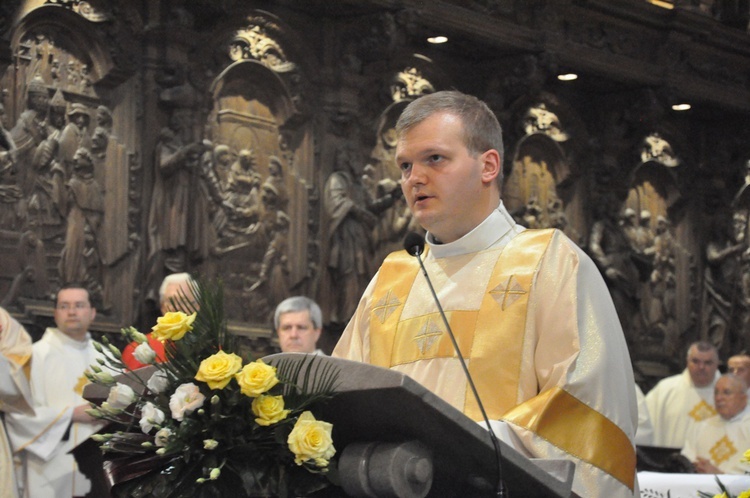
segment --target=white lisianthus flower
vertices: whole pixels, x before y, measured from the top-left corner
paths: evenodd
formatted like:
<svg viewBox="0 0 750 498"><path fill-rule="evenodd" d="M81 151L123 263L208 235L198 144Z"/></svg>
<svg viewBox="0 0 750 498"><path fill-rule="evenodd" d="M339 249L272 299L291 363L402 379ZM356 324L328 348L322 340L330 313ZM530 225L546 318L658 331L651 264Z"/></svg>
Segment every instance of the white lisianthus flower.
<svg viewBox="0 0 750 498"><path fill-rule="evenodd" d="M163 392L169 385L169 381L167 375L164 371L159 370L159 371L154 372L147 382L147 387L151 392L155 394L159 394Z"/></svg>
<svg viewBox="0 0 750 498"><path fill-rule="evenodd" d="M147 342L145 342L140 344L134 349L133 354L134 358L143 364L152 364L156 357L156 353Z"/></svg>
<svg viewBox="0 0 750 498"><path fill-rule="evenodd" d="M155 442L156 446L161 447L165 447L168 442L173 432L168 428L162 428L156 433L155 438Z"/></svg>
<svg viewBox="0 0 750 498"><path fill-rule="evenodd" d="M130 386L118 382L115 386L111 387L108 395L107 402L110 407L116 409L124 409L126 408L136 401L136 394Z"/></svg>
<svg viewBox="0 0 750 498"><path fill-rule="evenodd" d="M163 423L166 417L165 413L150 402L147 402L143 407L141 413L142 417L139 422L142 431L147 434L152 430L155 425L159 425Z"/></svg>
<svg viewBox="0 0 750 498"><path fill-rule="evenodd" d="M172 414L172 418L178 421L182 421L184 417L202 406L205 400L205 396L200 391L199 387L192 383L186 383L179 386L171 397L169 404Z"/></svg>

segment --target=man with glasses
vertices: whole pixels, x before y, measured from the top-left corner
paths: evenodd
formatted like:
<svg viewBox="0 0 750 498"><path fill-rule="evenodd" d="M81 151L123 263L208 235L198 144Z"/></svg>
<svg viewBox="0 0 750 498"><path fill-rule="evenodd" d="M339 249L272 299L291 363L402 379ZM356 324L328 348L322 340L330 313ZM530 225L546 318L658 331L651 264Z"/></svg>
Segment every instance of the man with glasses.
<svg viewBox="0 0 750 498"><path fill-rule="evenodd" d="M32 345L32 363L30 377L35 415L9 414L6 420L11 442L22 463L19 480L24 490L24 496L36 498L68 498L87 495L92 484L78 471L74 457L69 452L103 426L101 422L85 413L91 407L81 396L88 379L84 374L100 355L94 348L88 330L96 315L96 309L91 305L88 291L79 284L64 285L58 293L54 313L56 327L47 328L42 338Z"/></svg>
<svg viewBox="0 0 750 498"><path fill-rule="evenodd" d="M697 473L716 474L743 474L750 471L750 466L742 461L743 453L750 448L750 413L747 408L747 385L743 379L732 374L727 374L720 377L715 386L714 393L714 402L718 414L695 424L688 436L682 454L692 462Z"/></svg>
<svg viewBox="0 0 750 498"><path fill-rule="evenodd" d="M646 394L646 402L654 429L654 445L680 449L684 446L687 434L693 425L716 414L713 402L714 386L719 376L718 369L718 354L716 348L708 342L701 341L692 344L687 351L687 367L682 373L663 379Z"/></svg>

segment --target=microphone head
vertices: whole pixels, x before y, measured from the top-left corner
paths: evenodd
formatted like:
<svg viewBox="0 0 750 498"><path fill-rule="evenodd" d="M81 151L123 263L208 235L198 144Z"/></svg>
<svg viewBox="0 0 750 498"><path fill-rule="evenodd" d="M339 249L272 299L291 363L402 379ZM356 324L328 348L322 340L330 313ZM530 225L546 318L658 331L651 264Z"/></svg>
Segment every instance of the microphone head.
<svg viewBox="0 0 750 498"><path fill-rule="evenodd" d="M406 236L404 240L404 248L410 255L414 256L418 256L422 254L424 249L425 243L424 237L419 234L415 232L409 232Z"/></svg>

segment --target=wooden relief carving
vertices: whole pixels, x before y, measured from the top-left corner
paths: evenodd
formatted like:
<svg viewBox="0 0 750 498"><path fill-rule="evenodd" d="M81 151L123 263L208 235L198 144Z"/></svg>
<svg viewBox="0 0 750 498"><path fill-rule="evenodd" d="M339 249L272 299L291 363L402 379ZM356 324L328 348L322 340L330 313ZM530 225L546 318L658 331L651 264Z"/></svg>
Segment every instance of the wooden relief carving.
<svg viewBox="0 0 750 498"><path fill-rule="evenodd" d="M124 147L112 136L113 114L94 86L111 66L94 43L85 43L82 37L59 24L41 21L37 27L32 26L18 38L15 55L16 65L9 69L3 80L14 90L5 104L10 116L16 117L8 132L3 134L13 143L2 159L5 171L17 171L16 175L2 176L8 195L17 189L22 198L15 205L15 219L3 224L3 247L19 243L11 262L4 266L1 292L6 304L14 303L20 298L46 300L61 284L74 281L84 283L97 307L105 313L113 308L112 268L132 249L130 242L133 226L129 221L128 196L129 176L132 163ZM39 8L40 20L51 10L75 24L75 16L58 7ZM79 13L96 22L104 20L103 14L89 10ZM131 312L132 306L117 305L116 313Z"/></svg>
<svg viewBox="0 0 750 498"><path fill-rule="evenodd" d="M293 292L309 293L314 275L308 262L309 220L317 216L317 212L310 212L313 191L313 151L310 125L302 112L304 79L299 65L286 54L282 29L272 21L261 16L248 18L246 26L226 36L224 65L214 68L216 76L206 90L210 98L203 116L195 112L200 92L185 77L162 89L161 103L170 111L169 125L162 131L156 154L157 167L150 217L150 281L156 284L167 273L177 271L196 271L203 275L221 277L225 286L225 304L234 329L244 333L266 335L276 305Z"/></svg>

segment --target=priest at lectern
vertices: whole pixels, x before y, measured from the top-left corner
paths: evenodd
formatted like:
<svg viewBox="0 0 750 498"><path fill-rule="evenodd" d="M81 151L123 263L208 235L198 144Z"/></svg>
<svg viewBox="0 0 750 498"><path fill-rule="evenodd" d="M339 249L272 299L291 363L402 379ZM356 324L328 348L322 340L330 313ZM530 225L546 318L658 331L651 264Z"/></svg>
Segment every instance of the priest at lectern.
<svg viewBox="0 0 750 498"><path fill-rule="evenodd" d="M527 230L515 223L500 199L503 148L501 126L488 106L474 97L451 91L422 96L408 105L397 122L396 162L402 172L402 190L413 216L427 232L422 272L420 246L389 255L368 287L332 355L368 363L405 373L476 421L483 421L482 409L474 397L450 336L454 334L489 420L506 422L512 434L510 443L529 457L573 460L576 466L572 490L580 496L632 497L637 491L633 437L638 423L633 374L625 339L607 287L592 260L559 230ZM437 292L433 297L428 278ZM450 328L444 326L443 309Z"/></svg>

